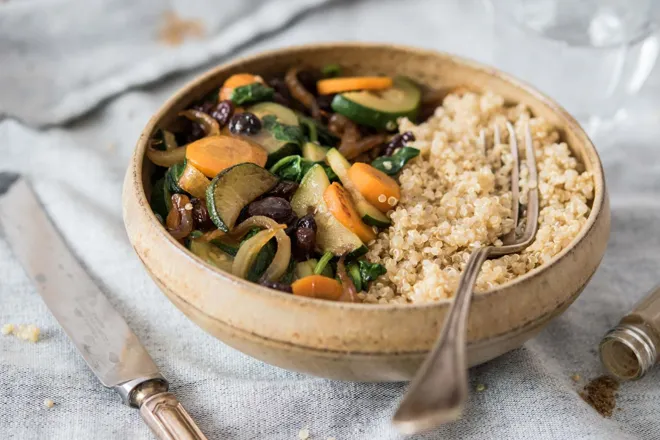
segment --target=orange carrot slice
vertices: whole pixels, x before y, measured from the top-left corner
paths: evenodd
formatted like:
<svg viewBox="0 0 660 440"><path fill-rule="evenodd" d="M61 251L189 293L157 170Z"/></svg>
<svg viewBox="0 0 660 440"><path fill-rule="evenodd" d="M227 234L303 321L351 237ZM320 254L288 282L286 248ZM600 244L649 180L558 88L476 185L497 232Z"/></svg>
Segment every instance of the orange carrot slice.
<svg viewBox="0 0 660 440"><path fill-rule="evenodd" d="M323 197L329 211L340 223L353 232L365 243L368 243L376 238L376 234L372 228L363 223L359 214L358 214L348 193L338 182L333 182L324 192Z"/></svg>
<svg viewBox="0 0 660 440"><path fill-rule="evenodd" d="M206 176L210 178L214 177L223 170L239 163L250 162L263 167L267 160L267 152L257 144L246 139L221 135L217 136L208 136L198 140L188 145L186 151L186 158L190 164L200 171Z"/></svg>
<svg viewBox="0 0 660 440"><path fill-rule="evenodd" d="M219 95L219 101L230 99L232 92L235 88L251 84L258 82L263 83L264 81L260 76L247 73L242 73L238 74L235 74L229 77L223 84L220 90Z"/></svg>
<svg viewBox="0 0 660 440"><path fill-rule="evenodd" d="M317 89L319 94L329 94L360 90L382 90L392 87L394 81L389 77L343 77L339 78L334 78L319 80L317 83Z"/></svg>
<svg viewBox="0 0 660 440"><path fill-rule="evenodd" d="M368 164L364 163L354 163L348 171L348 177L365 199L384 213L394 208L401 196L400 188L396 181L388 175Z"/></svg>
<svg viewBox="0 0 660 440"><path fill-rule="evenodd" d="M343 290L341 284L335 279L319 275L310 275L294 281L291 285L292 289L294 295L337 301L341 297Z"/></svg>

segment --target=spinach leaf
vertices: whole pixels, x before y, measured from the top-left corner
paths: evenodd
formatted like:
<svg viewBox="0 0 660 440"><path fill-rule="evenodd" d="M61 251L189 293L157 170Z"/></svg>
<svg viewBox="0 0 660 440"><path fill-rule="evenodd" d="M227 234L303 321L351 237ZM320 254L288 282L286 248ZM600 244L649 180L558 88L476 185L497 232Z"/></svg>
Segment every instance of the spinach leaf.
<svg viewBox="0 0 660 440"><path fill-rule="evenodd" d="M321 165L327 174L330 181L336 181L339 179L328 165L322 162L314 162L303 158L299 155L291 155L281 159L270 168L270 172L276 175L282 179L300 183L305 174L317 163Z"/></svg>
<svg viewBox="0 0 660 440"><path fill-rule="evenodd" d="M339 142L339 138L330 132L326 126L318 121L305 115L301 113L297 113L298 118L301 124L307 127L314 126L316 133L317 141L324 146L328 146L332 147L336 146ZM316 139L311 139L311 135L308 127L308 136L312 142Z"/></svg>
<svg viewBox="0 0 660 440"><path fill-rule="evenodd" d="M162 222L167 218L171 204L171 194L168 189L164 178L162 178L153 183L150 201L150 205L153 211Z"/></svg>
<svg viewBox="0 0 660 440"><path fill-rule="evenodd" d="M402 147L391 156L382 156L375 159L371 164L372 166L385 173L391 176L396 175L408 161L419 155L420 151L418 149L411 147Z"/></svg>
<svg viewBox="0 0 660 440"><path fill-rule="evenodd" d="M299 127L280 123L275 115L265 115L262 120L263 128L270 132L274 138L278 140L296 144L296 145L301 146L305 141L305 137L301 128Z"/></svg>
<svg viewBox="0 0 660 440"><path fill-rule="evenodd" d="M273 237L265 246L261 248L248 272L247 277L248 281L257 282L261 276L266 270L272 261L275 255L277 246L276 241Z"/></svg>
<svg viewBox="0 0 660 440"><path fill-rule="evenodd" d="M334 64L328 64L323 67L322 66L321 72L325 78L329 78L336 77L341 75L341 68L338 64L332 63Z"/></svg>
<svg viewBox="0 0 660 440"><path fill-rule="evenodd" d="M360 272L358 264L353 262L348 265L347 270L348 275L350 276L358 292L362 291L364 286L363 286Z"/></svg>
<svg viewBox="0 0 660 440"><path fill-rule="evenodd" d="M185 159L184 162L179 163L171 166L167 171L165 175L166 184L169 190L172 194L177 193L186 193L179 185L179 181L186 165Z"/></svg>
<svg viewBox="0 0 660 440"><path fill-rule="evenodd" d="M260 83L253 83L243 86L237 87L231 92L230 98L233 103L238 106L249 103L272 100L274 89Z"/></svg>
<svg viewBox="0 0 660 440"><path fill-rule="evenodd" d="M293 281L294 275L294 271L296 264L295 259L291 258L288 266L286 271L279 280L279 282L287 284L291 284Z"/></svg>
<svg viewBox="0 0 660 440"><path fill-rule="evenodd" d="M318 131L315 123L310 118L300 119L300 124L307 129L305 134L308 140L312 142L318 142Z"/></svg>
<svg viewBox="0 0 660 440"><path fill-rule="evenodd" d="M301 156L297 155L290 156L287 156L281 159L270 168L270 172L276 175L282 179L297 182L299 183L304 175L303 168L303 160Z"/></svg>
<svg viewBox="0 0 660 440"><path fill-rule="evenodd" d="M360 260L357 262L359 266L359 271L362 282L365 287L367 283L374 280L380 276L386 273L386 269L383 265L376 263L370 263L365 260Z"/></svg>

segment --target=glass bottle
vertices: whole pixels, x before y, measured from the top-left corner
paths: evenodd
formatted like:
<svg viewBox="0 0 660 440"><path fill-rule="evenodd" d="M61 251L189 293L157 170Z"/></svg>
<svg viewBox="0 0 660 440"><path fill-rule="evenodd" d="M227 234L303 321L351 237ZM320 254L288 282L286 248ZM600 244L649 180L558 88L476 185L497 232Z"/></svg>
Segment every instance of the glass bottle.
<svg viewBox="0 0 660 440"><path fill-rule="evenodd" d="M634 380L643 377L655 364L658 360L658 353L660 349L660 285L658 285L644 298L635 306L633 310L622 318L618 325L608 332L603 338L600 344L600 360L610 373L622 380Z"/></svg>

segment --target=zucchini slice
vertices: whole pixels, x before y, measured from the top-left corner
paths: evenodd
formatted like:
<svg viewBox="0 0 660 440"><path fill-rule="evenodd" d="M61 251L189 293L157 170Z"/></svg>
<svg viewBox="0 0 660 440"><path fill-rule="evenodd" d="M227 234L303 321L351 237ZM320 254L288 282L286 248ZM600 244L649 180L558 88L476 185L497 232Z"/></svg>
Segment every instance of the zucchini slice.
<svg viewBox="0 0 660 440"><path fill-rule="evenodd" d="M208 178L200 171L191 164L187 163L177 182L179 187L194 197L201 199L203 199L207 196L205 194L210 182Z"/></svg>
<svg viewBox="0 0 660 440"><path fill-rule="evenodd" d="M333 99L331 106L334 111L343 115L355 122L379 129L392 131L396 129L397 118L406 117L414 121L417 115L421 100L421 90L414 82L405 77L396 77L391 88L376 93L368 91L356 91L337 94Z"/></svg>
<svg viewBox="0 0 660 440"><path fill-rule="evenodd" d="M242 209L251 202L274 187L280 181L276 176L255 164L247 162L235 165L222 171L212 180L206 191L207 210L213 223L222 231L227 232L233 227Z"/></svg>
<svg viewBox="0 0 660 440"><path fill-rule="evenodd" d="M348 176L348 171L352 165L334 148L329 150L326 156L326 160L351 196L357 210L365 224L378 227L388 227L391 223L390 219L378 209L367 201L351 181Z"/></svg>
<svg viewBox="0 0 660 440"><path fill-rule="evenodd" d="M223 270L231 273L233 257L221 250L221 249L214 245L198 238L189 239L188 247L191 252L206 262Z"/></svg>
<svg viewBox="0 0 660 440"><path fill-rule="evenodd" d="M306 142L302 148L302 154L304 158L314 162L319 162L325 160L326 155L328 151L328 148L319 145L313 142Z"/></svg>
<svg viewBox="0 0 660 440"><path fill-rule="evenodd" d="M322 166L316 163L306 174L291 201L292 208L300 218L310 212L314 212L314 217L317 224L316 244L321 253L330 252L337 256L350 252L362 252L363 244L359 237L341 224L328 210L323 198L324 191L330 186L330 182Z"/></svg>
<svg viewBox="0 0 660 440"><path fill-rule="evenodd" d="M282 158L299 152L302 136L297 115L290 109L276 103L270 102L262 102L249 107L247 110L259 117L263 124L262 130L249 138L263 147L268 154L267 168L271 166ZM275 118L275 123L267 124L268 117ZM287 136L287 131L301 132L292 136Z"/></svg>

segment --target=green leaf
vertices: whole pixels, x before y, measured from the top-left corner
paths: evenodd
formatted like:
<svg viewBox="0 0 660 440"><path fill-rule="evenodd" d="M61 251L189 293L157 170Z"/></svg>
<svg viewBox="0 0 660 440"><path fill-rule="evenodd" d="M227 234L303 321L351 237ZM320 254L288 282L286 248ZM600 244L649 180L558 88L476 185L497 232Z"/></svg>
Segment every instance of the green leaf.
<svg viewBox="0 0 660 440"><path fill-rule="evenodd" d="M270 172L284 180L294 181L299 183L304 175L303 166L303 160L301 156L297 155L293 155L291 156L287 156L281 159L270 168Z"/></svg>
<svg viewBox="0 0 660 440"><path fill-rule="evenodd" d="M403 167L409 161L421 153L418 149L411 147L402 147L391 156L382 156L375 159L371 164L372 166L385 173L391 176L396 175Z"/></svg>
<svg viewBox="0 0 660 440"><path fill-rule="evenodd" d="M331 252L325 252L324 254L319 260L314 269L314 274L318 275L323 273L326 267L330 261L334 256L335 255Z"/></svg>
<svg viewBox="0 0 660 440"><path fill-rule="evenodd" d="M171 194L166 184L165 178L161 178L154 183L152 187L152 191L150 201L150 205L155 214L163 219L166 219L171 205Z"/></svg>
<svg viewBox="0 0 660 440"><path fill-rule="evenodd" d="M165 176L166 184L168 188L171 193L185 193L185 191L181 188L179 184L179 180L185 168L186 164L185 160L182 162L174 165L169 168L168 169Z"/></svg>
<svg viewBox="0 0 660 440"><path fill-rule="evenodd" d="M230 98L233 103L238 106L250 103L264 101L268 101L272 99L275 90L260 83L253 83L248 85L237 87L232 91Z"/></svg>
<svg viewBox="0 0 660 440"><path fill-rule="evenodd" d="M291 258L288 266L286 271L279 280L279 282L287 284L291 284L293 281L294 275L294 271L296 264L295 259Z"/></svg>
<svg viewBox="0 0 660 440"><path fill-rule="evenodd" d="M306 127L307 131L306 135L308 140L312 142L318 142L318 131L316 125L313 120L312 120L308 118L303 119L300 119L300 123L305 127Z"/></svg>
<svg viewBox="0 0 660 440"><path fill-rule="evenodd" d="M348 265L347 270L348 274L351 278L358 292L362 291L363 289L362 281L360 272L358 264L353 262Z"/></svg>
<svg viewBox="0 0 660 440"><path fill-rule="evenodd" d="M265 115L262 120L263 128L270 132L274 138L278 140L296 144L296 145L300 146L306 141L301 127L280 123L275 115Z"/></svg>
<svg viewBox="0 0 660 440"><path fill-rule="evenodd" d="M325 125L314 119L304 115L301 113L297 113L298 118L300 123L307 127L311 126L310 125L315 127L317 139L320 145L334 147L339 143L340 139L329 131Z"/></svg>
<svg viewBox="0 0 660 440"><path fill-rule="evenodd" d="M386 269L383 265L376 263L370 263L365 260L358 260L359 272L361 277L362 283L365 287L367 283L376 279L380 276L386 273Z"/></svg>
<svg viewBox="0 0 660 440"><path fill-rule="evenodd" d="M324 66L321 70L321 72L325 78L329 78L336 77L341 75L341 69L340 65L334 63L332 64L328 64Z"/></svg>
<svg viewBox="0 0 660 440"><path fill-rule="evenodd" d="M266 270L272 261L275 255L277 246L276 241L273 237L264 247L263 246L257 255L253 264L248 272L247 279L253 282L257 282L261 276Z"/></svg>
<svg viewBox="0 0 660 440"><path fill-rule="evenodd" d="M323 162L315 162L307 160L298 155L291 155L281 159L272 166L269 171L284 180L288 180L300 183L305 174L316 164L320 164L327 174L330 181L338 181L338 178L329 166Z"/></svg>

